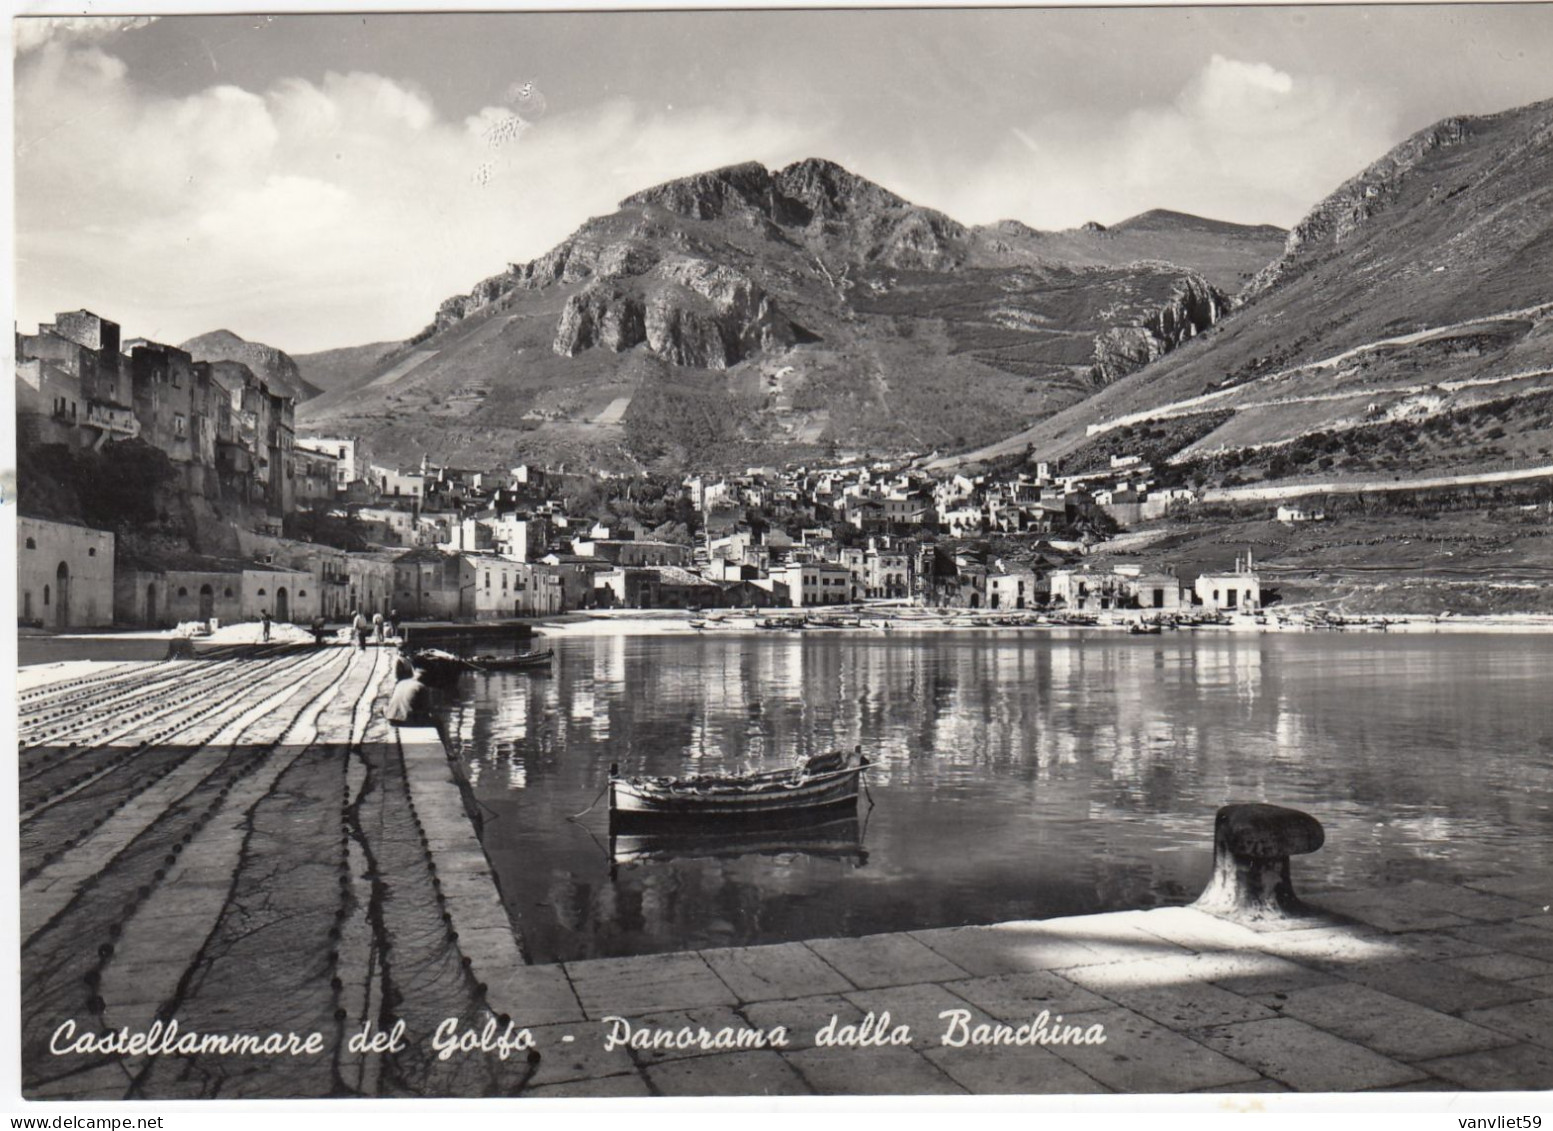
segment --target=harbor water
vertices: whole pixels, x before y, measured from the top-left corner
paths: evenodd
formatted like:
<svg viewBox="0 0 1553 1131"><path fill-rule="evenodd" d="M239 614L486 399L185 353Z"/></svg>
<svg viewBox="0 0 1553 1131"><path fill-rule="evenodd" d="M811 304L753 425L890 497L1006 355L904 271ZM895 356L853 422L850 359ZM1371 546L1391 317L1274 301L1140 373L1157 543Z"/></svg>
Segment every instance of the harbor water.
<svg viewBox="0 0 1553 1131"><path fill-rule="evenodd" d="M1214 810L1228 801L1263 800L1309 810L1327 827L1327 848L1295 863L1301 888L1365 888L1422 877L1447 882L1553 856L1553 636L1183 632L1148 638L1082 630L894 633L856 631L556 638L553 672L467 675L445 713L447 737L481 808L484 844L531 961L543 962L1055 916L1190 902L1208 878ZM876 764L856 813L805 827L676 837L610 838L604 788L612 762L628 774L730 773L787 766L803 755L859 745Z"/></svg>

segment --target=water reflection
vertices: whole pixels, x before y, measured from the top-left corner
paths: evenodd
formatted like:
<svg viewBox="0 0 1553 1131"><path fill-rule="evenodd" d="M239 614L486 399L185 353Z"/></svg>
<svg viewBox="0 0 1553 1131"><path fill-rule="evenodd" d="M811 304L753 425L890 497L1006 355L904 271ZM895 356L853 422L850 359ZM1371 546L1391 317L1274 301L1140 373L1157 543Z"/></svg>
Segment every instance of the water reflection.
<svg viewBox="0 0 1553 1131"><path fill-rule="evenodd" d="M513 673L468 678L448 717L449 733L489 817L485 834L504 894L536 960L658 951L1146 906L1189 899L1206 879L1213 810L1225 801L1260 798L1310 809L1328 826L1328 849L1300 862L1309 885L1357 886L1422 875L1447 880L1492 870L1506 861L1547 858L1553 848L1553 714L1546 693L1550 638L1503 636L1396 637L1187 635L1141 638L1055 633L858 635L560 639L552 678ZM857 743L876 761L864 860L842 853L741 850L649 856L612 872L602 802L576 826L563 820L597 800L613 761L630 773L739 772Z"/></svg>

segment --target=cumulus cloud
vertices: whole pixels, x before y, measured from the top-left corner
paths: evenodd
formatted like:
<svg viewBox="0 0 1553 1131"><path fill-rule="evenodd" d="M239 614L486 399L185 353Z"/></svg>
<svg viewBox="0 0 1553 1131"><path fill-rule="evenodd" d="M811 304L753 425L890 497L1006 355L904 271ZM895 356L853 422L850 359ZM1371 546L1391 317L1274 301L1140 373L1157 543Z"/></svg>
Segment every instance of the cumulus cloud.
<svg viewBox="0 0 1553 1131"><path fill-rule="evenodd" d="M1339 183L1390 148L1398 132L1396 109L1370 93L1348 90L1321 76L1289 74L1268 64L1213 56L1169 102L1139 107L1123 114L1104 116L1065 110L1010 124L1006 144L973 176L956 185L929 186L937 205L972 223L1010 217L1048 228L1071 227L1090 219L1112 222L1151 208L1170 208L1238 222L1292 224Z"/></svg>
<svg viewBox="0 0 1553 1131"><path fill-rule="evenodd" d="M715 110L646 112L627 101L568 116L527 97L453 121L441 115L428 95L380 74L329 74L317 82L292 78L259 92L218 84L181 99L154 95L136 86L117 57L100 48L50 40L29 53L16 70L18 313L28 321L85 305L119 321L131 332L175 340L222 326L295 352L407 336L429 321L439 301L513 262L543 254L589 215L610 212L621 197L647 184L747 158L790 159L814 136L762 115ZM516 115L527 125L493 145L492 128Z"/></svg>
<svg viewBox="0 0 1553 1131"><path fill-rule="evenodd" d="M72 41L87 42L104 40L121 33L149 25L158 18L151 16L100 16L96 17L28 17L14 19L13 24L16 52L23 53L33 51L50 42Z"/></svg>

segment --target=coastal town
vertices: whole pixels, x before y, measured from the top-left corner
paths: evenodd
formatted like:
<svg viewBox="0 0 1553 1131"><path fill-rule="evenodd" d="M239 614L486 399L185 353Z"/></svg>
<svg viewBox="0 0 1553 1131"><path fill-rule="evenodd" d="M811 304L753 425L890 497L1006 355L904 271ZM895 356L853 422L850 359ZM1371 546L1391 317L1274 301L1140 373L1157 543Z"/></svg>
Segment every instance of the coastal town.
<svg viewBox="0 0 1553 1131"><path fill-rule="evenodd" d="M1063 475L1061 467L1033 461L996 474L928 473L913 453L892 459L848 458L826 466L752 467L728 474L692 474L675 483L643 475L577 474L523 464L496 469L447 467L428 452L414 468L379 464L360 437L298 434L293 397L269 386L241 362L197 360L178 347L123 335L117 323L82 309L16 338L18 434L24 454L75 453L112 468L120 454L157 468L144 482L152 522L131 530L98 528L24 494L18 530L21 622L36 629L167 628L195 622L342 620L360 612L407 619L476 620L549 616L592 609L785 610L881 603L1005 615L1125 613L1135 619L1254 614L1263 600L1249 553L1227 569L1188 578L1125 563L1085 569L1084 555L1119 530L1192 501L1189 488L1159 486L1152 468L1137 456L1117 456L1105 470Z"/></svg>
<svg viewBox="0 0 1553 1131"><path fill-rule="evenodd" d="M1553 1087L1553 696L1553 2L1373 6L720 8L703 11L30 13L14 20L13 440L0 483L14 526L15 986L7 1108L17 1126L154 1125L284 1100L298 1117L453 1108L467 1128L609 1108L630 1116L782 1111L840 1120L886 1097L965 1096L945 1112L1063 1113L1105 1129L1158 1113L1261 1112L1411 1127L1424 1112L1471 1127L1531 1126Z"/></svg>

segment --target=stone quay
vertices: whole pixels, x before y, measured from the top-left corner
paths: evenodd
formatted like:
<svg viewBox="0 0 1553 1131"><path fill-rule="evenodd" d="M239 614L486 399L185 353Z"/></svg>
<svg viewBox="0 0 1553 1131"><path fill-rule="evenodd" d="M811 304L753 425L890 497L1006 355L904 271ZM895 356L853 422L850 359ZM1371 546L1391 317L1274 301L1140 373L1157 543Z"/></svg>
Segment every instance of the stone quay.
<svg viewBox="0 0 1553 1131"><path fill-rule="evenodd" d="M30 1099L937 1094L1236 1093L1550 1089L1553 1081L1553 869L1543 864L1456 886L1420 882L1326 894L1308 887L1322 839L1316 818L1260 804L1203 824L1218 849L1214 881L1199 905L755 946L529 965L477 836L478 809L432 728L390 728L380 712L393 681L391 651L242 645L183 661L58 664L24 669L19 678L23 1094Z"/></svg>

